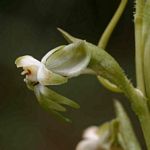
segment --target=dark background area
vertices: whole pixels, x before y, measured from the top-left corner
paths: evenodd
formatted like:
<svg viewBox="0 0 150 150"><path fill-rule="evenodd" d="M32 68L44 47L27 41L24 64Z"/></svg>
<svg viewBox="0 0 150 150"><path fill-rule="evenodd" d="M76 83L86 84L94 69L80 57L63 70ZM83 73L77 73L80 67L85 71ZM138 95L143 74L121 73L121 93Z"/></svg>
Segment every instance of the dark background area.
<svg viewBox="0 0 150 150"><path fill-rule="evenodd" d="M99 38L112 16L118 5L120 0L45 0L0 0L0 73L0 141L0 150L74 150L77 143L80 141L83 130L89 126L94 125L99 125L104 122L110 120L115 116L114 112L113 103L114 98L119 99L127 109L132 120L133 124L136 128L136 132L144 149L145 149L137 119L130 109L130 106L127 100L124 96L110 92L100 85L97 81L96 77L85 75L72 79L66 84L61 86L51 87L63 95L75 100L81 105L81 109L77 110L70 110L66 115L70 117L73 122L70 124L64 123L42 109L39 105L33 93L28 90L22 80L24 79L20 75L20 70L17 69L14 63L15 59L19 56L28 54L38 59L41 59L43 55L51 49L62 44L67 43L61 36L55 27L60 27L76 37L79 37L95 44L98 42ZM127 8L122 17L114 32L107 48L107 51L117 59L133 83L135 82L134 55L133 6L133 1L131 0L128 3Z"/></svg>

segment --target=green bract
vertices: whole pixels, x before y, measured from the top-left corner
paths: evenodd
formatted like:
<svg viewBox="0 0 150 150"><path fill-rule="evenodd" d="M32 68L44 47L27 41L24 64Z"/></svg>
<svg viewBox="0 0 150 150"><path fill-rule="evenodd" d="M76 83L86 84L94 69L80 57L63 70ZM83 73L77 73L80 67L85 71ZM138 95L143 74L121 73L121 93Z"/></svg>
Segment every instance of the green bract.
<svg viewBox="0 0 150 150"><path fill-rule="evenodd" d="M101 74L97 75L98 79L101 83L103 85L108 89L114 92L120 92L118 93L122 92L120 88L119 90L119 87L116 87L118 86L112 83L108 80L105 78L101 76L99 75ZM73 36L63 30L59 28L58 29L66 40L70 43L75 43L79 41L81 41L81 39L73 37ZM86 42L86 44L90 45L94 45L88 42ZM100 50L103 48L99 48Z"/></svg>
<svg viewBox="0 0 150 150"><path fill-rule="evenodd" d="M59 30L67 41L70 43L73 43L75 46L78 42L82 43L82 47L80 43L80 48L85 49L91 56L90 62L87 67L89 69L95 72L95 73L98 77L99 81L106 87L111 90L117 92L124 92L127 96L129 92L127 86L130 86L130 83L126 77L122 69L116 60L109 54L106 51L99 47L95 45L80 39L74 37L69 34L61 29L59 29Z"/></svg>

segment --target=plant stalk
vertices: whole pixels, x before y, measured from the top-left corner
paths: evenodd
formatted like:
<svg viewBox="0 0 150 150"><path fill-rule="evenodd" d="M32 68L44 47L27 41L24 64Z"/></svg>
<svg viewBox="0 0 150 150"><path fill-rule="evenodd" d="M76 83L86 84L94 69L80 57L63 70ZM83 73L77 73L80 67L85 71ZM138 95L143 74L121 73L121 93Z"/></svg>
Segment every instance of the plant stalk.
<svg viewBox="0 0 150 150"><path fill-rule="evenodd" d="M101 37L98 43L98 47L105 49L106 46L109 40L111 35L119 20L124 10L127 3L127 0L121 0L120 4L117 10L109 23Z"/></svg>
<svg viewBox="0 0 150 150"><path fill-rule="evenodd" d="M144 55L143 57L144 53L144 50L142 40L142 29L143 21L142 17L143 19L143 14L144 0L136 0L136 10L134 18L135 32L135 53L136 57L135 55L136 69L136 74L137 88L140 89L143 93L145 96L145 89L144 78L143 61Z"/></svg>

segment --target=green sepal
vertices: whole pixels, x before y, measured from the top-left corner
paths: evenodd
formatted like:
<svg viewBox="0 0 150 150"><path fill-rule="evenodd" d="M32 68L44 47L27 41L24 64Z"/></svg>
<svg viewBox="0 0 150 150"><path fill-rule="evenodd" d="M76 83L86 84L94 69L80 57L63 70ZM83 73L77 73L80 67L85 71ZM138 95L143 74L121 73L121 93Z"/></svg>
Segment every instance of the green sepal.
<svg viewBox="0 0 150 150"><path fill-rule="evenodd" d="M72 123L72 121L68 118L64 116L60 113L59 113L56 111L50 111L50 113L51 113L59 119L66 122L67 123Z"/></svg>
<svg viewBox="0 0 150 150"><path fill-rule="evenodd" d="M46 87L44 87L44 89L42 93L44 95L48 97L51 97L52 100L60 104L66 105L76 109L80 108L80 107L77 103L73 101L68 98L65 97L50 89Z"/></svg>
<svg viewBox="0 0 150 150"><path fill-rule="evenodd" d="M80 106L75 102L61 95L46 87L41 85L36 85L34 88L34 92L40 105L46 110L49 112L50 112L57 115L57 116L66 121L69 122L69 119L63 116L60 112L65 112L66 110L66 109L63 105L69 106L73 108L78 109Z"/></svg>
<svg viewBox="0 0 150 150"><path fill-rule="evenodd" d="M86 49L91 52L91 59L89 64L88 67L89 68L96 72L97 76L100 76L106 80L107 80L116 87L119 88L116 90L121 91L127 96L131 95L130 94L130 89L133 88L132 84L130 82L127 78L123 70L118 63L111 55L101 48L97 47L97 46L87 42L85 42L84 47ZM109 83L105 83L109 85L105 85L109 87L110 85Z"/></svg>
<svg viewBox="0 0 150 150"><path fill-rule="evenodd" d="M66 40L68 43L72 43L80 41L82 39L79 39L71 35L65 31L59 28L57 28L58 30Z"/></svg>
<svg viewBox="0 0 150 150"><path fill-rule="evenodd" d="M44 64L48 70L50 70L54 73L58 74L62 76L70 78L73 77L80 75L87 67L90 61L91 55L90 51L86 51L88 50L84 48L84 43L86 42L82 40L68 45L58 50L53 53L50 53L48 56L46 53L46 58L44 62Z"/></svg>
<svg viewBox="0 0 150 150"><path fill-rule="evenodd" d="M48 89L45 87L40 85L40 86L38 85L34 87L34 91L39 103L40 103L40 106L41 104L44 108L49 110L49 109L51 110L65 112L66 110L66 108L65 108L58 103L54 101L56 100L54 99L49 95L51 94L47 95L45 94L41 91Z"/></svg>

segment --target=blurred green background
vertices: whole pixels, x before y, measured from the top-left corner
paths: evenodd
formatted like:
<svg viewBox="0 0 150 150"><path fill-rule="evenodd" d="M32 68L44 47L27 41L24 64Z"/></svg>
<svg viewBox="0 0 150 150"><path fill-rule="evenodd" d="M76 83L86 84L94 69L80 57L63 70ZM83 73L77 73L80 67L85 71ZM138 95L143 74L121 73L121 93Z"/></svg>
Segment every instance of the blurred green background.
<svg viewBox="0 0 150 150"><path fill-rule="evenodd" d="M0 150L74 150L76 145L81 138L83 130L89 126L94 125L98 125L113 118L115 116L113 106L113 99L115 98L121 101L128 111L136 130L137 134L144 149L145 149L142 134L136 118L130 109L130 106L127 100L124 96L107 91L106 89L99 84L94 76L83 75L79 77L72 79L66 84L61 86L51 87L63 95L75 100L81 105L81 109L77 110L70 110L66 115L71 118L73 122L70 124L64 123L42 109L39 105L33 93L28 90L22 81L24 77L20 76L20 70L17 69L14 63L15 59L19 56L27 54L39 59L51 49L66 42L55 28L60 27L75 36L96 44L99 38L113 14L119 4L120 0L45 0L0 0L0 78L0 146ZM127 8L114 32L107 48L107 51L117 59L133 83L135 82L134 55L134 40L133 17L133 1L129 0Z"/></svg>

